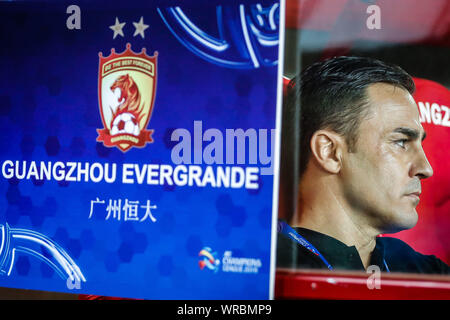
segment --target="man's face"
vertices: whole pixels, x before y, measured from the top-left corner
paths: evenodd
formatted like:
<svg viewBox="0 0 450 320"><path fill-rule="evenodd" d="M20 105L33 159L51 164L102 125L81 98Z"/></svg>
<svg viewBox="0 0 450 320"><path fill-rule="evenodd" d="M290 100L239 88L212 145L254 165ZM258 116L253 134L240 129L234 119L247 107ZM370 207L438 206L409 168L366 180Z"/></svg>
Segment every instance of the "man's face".
<svg viewBox="0 0 450 320"><path fill-rule="evenodd" d="M368 223L381 232L395 232L400 230L412 228L417 222L418 217L416 209L421 191L421 179L429 177L434 173L424 153L422 146L422 141L425 135L423 128L420 123L418 109L412 97L406 90L383 83L378 83L370 86L367 90L370 111L367 117L361 120L356 144L351 152L345 153L341 175L344 195L348 203L355 213L356 219L362 219L361 223Z"/></svg>

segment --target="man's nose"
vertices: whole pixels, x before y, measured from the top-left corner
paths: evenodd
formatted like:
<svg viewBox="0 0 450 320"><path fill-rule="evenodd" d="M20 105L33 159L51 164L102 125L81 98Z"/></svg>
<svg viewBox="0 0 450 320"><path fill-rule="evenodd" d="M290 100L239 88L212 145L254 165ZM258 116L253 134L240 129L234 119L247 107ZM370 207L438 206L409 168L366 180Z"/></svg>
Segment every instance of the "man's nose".
<svg viewBox="0 0 450 320"><path fill-rule="evenodd" d="M414 160L413 166L412 166L410 174L412 177L416 176L420 178L421 179L429 178L433 175L433 171L432 167L429 162L423 149L421 145Z"/></svg>

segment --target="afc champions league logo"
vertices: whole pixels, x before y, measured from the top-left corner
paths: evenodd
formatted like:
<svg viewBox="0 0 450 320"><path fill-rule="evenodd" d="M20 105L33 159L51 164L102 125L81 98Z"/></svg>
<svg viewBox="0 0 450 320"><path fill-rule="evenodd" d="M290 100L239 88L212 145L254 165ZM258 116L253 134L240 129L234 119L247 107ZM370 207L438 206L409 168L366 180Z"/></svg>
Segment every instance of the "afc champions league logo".
<svg viewBox="0 0 450 320"><path fill-rule="evenodd" d="M104 128L97 130L98 134L97 141L102 142L107 147L118 147L123 153L134 147L142 148L148 143L153 143L152 135L153 131L147 128L153 109L156 91L157 77L157 61L158 51L152 56L148 56L144 47L139 53L132 52L129 42L124 52L117 54L113 48L110 55L105 57L99 52L99 67L98 92L100 112Z"/></svg>
<svg viewBox="0 0 450 320"><path fill-rule="evenodd" d="M199 253L200 260L199 262L199 266L202 271L205 267L210 270L211 270L215 273L217 273L219 269L220 261L217 257L217 252L213 251L212 249L208 247L204 247Z"/></svg>

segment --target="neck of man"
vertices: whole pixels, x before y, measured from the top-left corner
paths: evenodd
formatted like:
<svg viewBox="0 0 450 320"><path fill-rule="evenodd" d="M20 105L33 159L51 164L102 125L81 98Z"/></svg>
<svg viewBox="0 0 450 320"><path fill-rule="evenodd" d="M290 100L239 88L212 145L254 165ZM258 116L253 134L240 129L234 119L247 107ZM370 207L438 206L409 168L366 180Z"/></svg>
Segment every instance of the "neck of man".
<svg viewBox="0 0 450 320"><path fill-rule="evenodd" d="M365 269L370 265L371 254L375 247L376 243L376 237L380 232L369 225L364 219L364 215L352 209L344 200L337 187L335 179L331 176L320 176L322 177L312 179L305 176L299 187L299 198L297 211L291 222L292 227L302 227L328 235L342 242L348 246L355 246L359 254Z"/></svg>

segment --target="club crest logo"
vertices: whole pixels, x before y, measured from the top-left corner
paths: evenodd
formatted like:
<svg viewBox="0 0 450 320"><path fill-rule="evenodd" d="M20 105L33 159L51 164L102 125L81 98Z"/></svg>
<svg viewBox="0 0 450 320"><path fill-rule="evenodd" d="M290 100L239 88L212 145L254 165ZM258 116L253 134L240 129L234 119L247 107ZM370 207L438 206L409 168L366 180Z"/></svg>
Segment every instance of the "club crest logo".
<svg viewBox="0 0 450 320"><path fill-rule="evenodd" d="M132 147L142 148L148 143L153 143L152 135L153 131L147 128L153 109L155 97L157 80L157 61L158 51L152 56L148 56L144 47L139 53L132 52L130 44L127 44L125 52L118 54L112 48L109 57L104 57L100 51L99 56L99 68L98 91L100 112L104 128L97 130L98 134L97 141L102 142L107 147L117 147L124 153Z"/></svg>

